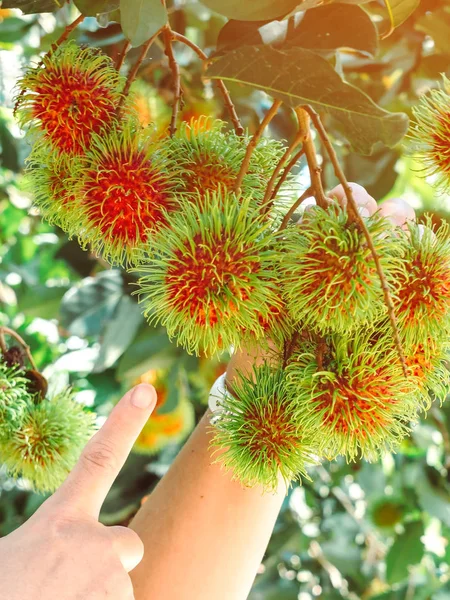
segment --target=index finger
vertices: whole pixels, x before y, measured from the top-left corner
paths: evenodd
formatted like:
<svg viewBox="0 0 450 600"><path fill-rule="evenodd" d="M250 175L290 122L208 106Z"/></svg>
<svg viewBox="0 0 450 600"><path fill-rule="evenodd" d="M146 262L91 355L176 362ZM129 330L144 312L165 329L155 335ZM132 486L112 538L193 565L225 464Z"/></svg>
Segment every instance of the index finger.
<svg viewBox="0 0 450 600"><path fill-rule="evenodd" d="M54 503L63 504L66 508L78 510L98 519L98 517L105 498L126 460L138 436L153 410L156 404L156 392L152 385L142 384L132 389L119 401L102 427L90 440L83 451L78 462L65 481L50 500Z"/></svg>

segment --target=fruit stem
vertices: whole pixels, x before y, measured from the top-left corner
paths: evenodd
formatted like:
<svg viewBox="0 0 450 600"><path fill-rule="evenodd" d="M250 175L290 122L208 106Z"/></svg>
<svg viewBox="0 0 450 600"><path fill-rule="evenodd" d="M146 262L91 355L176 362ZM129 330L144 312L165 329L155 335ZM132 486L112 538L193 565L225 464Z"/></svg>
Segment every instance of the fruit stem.
<svg viewBox="0 0 450 600"><path fill-rule="evenodd" d="M7 347L3 331L4 330L0 329L0 349L3 355L5 356L8 350Z"/></svg>
<svg viewBox="0 0 450 600"><path fill-rule="evenodd" d="M249 142L247 146L245 155L240 168L234 187L234 192L238 193L244 177L247 172L250 162L253 153L264 131L276 114L282 102L278 100L275 100L256 130Z"/></svg>
<svg viewBox="0 0 450 600"><path fill-rule="evenodd" d="M171 138L175 134L177 127L177 117L179 108L182 101L182 96L181 79L179 66L175 58L172 45L173 36L170 26L166 26L164 33L165 53L168 59L173 78L173 83L174 97L172 107L172 115L169 130Z"/></svg>
<svg viewBox="0 0 450 600"><path fill-rule="evenodd" d="M50 48L45 57L45 58L49 58L68 37L73 30L84 20L85 16L80 14L71 24L67 25L64 31L57 41L52 44ZM13 110L13 114L15 115L21 99L25 93L25 87L18 96ZM44 58L37 64L36 70L40 69L44 63Z"/></svg>
<svg viewBox="0 0 450 600"><path fill-rule="evenodd" d="M241 124L227 88L222 80L216 80L216 84L221 93L226 107L230 115L230 117L237 135L244 135L244 129ZM176 41L180 42L192 49L202 61L208 61L208 56L196 44L178 32L172 31L172 38Z"/></svg>
<svg viewBox="0 0 450 600"><path fill-rule="evenodd" d="M137 75L139 69L147 54L149 49L156 39L160 34L163 28L161 28L148 40L143 44L142 49L135 64L129 73L122 93L122 97L117 110L117 114L119 114L122 108L125 97L128 95L130 88L133 82Z"/></svg>
<svg viewBox="0 0 450 600"><path fill-rule="evenodd" d="M2 352L5 352L3 345L4 344L6 350L6 345L4 341L4 335L8 335L16 340L23 348L25 352L29 362L33 370L38 371L36 364L32 356L30 348L19 334L18 334L13 330L7 327L3 326L0 329L0 334L2 341Z"/></svg>
<svg viewBox="0 0 450 600"><path fill-rule="evenodd" d="M272 193L272 200L276 197L280 189L293 167L297 164L298 160L302 157L304 153L304 149L302 148L295 154L286 166L274 189Z"/></svg>
<svg viewBox="0 0 450 600"><path fill-rule="evenodd" d="M396 348L402 367L405 377L408 377L408 370L396 320L394 307L389 287L381 265L379 257L374 246L373 241L364 221L359 212L352 190L347 181L344 173L340 165L335 151L318 114L309 106L305 106L304 108L310 116L313 123L321 139L333 165L335 174L343 187L347 199L349 210L349 216L359 227L363 233L373 257L384 295L384 299L392 329Z"/></svg>
<svg viewBox="0 0 450 600"><path fill-rule="evenodd" d="M312 187L309 187L296 201L290 208L283 218L282 222L280 226L279 231L283 231L287 226L289 222L290 218L291 218L295 211L307 197L309 197L312 192Z"/></svg>
<svg viewBox="0 0 450 600"><path fill-rule="evenodd" d="M325 195L322 184L321 174L322 170L318 163L316 151L310 128L310 115L302 108L295 109L298 119L300 131L303 131L303 148L307 161L310 174L311 184L317 204L320 208L327 209L329 202Z"/></svg>
<svg viewBox="0 0 450 600"><path fill-rule="evenodd" d="M127 39L125 43L122 50L118 57L115 67L118 72L119 72L125 61L126 56L129 51L131 47L131 44Z"/></svg>

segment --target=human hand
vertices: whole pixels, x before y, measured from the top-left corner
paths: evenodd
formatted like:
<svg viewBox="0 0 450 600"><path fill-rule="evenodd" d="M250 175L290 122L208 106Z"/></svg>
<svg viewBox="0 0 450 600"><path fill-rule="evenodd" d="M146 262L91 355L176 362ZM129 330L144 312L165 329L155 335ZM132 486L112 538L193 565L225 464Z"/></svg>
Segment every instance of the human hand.
<svg viewBox="0 0 450 600"><path fill-rule="evenodd" d="M349 184L352 190L355 201L358 206L361 216L365 218L371 216L376 212L392 221L395 226L402 227L407 221L415 219L415 213L413 209L407 202L400 198L392 198L378 205L374 198L360 185L353 182ZM262 345L255 343L251 346L238 349L231 358L227 369L226 380L231 391L238 372L251 377L253 369L266 361L277 362L277 350L275 344L270 341ZM336 201L342 206L346 206L347 202L346 195L342 185L338 185L328 193L328 197ZM312 197L306 199L303 204L308 211L315 205L315 201Z"/></svg>
<svg viewBox="0 0 450 600"><path fill-rule="evenodd" d="M101 507L108 492L125 461L138 435L155 407L156 393L152 385L141 384L128 392L117 405L104 425L87 444L77 464L57 492L45 502L25 524L11 534L0 540L0 570L2 582L0 593L0 600L126 600L134 599L133 587L128 573L142 560L144 549L139 536L133 531L125 527L107 527L97 522Z"/></svg>

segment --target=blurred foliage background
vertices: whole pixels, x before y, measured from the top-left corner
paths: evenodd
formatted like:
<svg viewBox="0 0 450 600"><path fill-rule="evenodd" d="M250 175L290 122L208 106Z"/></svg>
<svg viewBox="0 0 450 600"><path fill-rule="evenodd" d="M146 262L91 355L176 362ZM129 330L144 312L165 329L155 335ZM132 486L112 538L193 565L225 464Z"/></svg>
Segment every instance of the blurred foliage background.
<svg viewBox="0 0 450 600"><path fill-rule="evenodd" d="M214 361L193 357L170 343L163 329L147 327L134 298L129 274L109 266L39 219L21 173L29 150L13 118L13 87L24 67L46 51L78 13L67 3L57 12L24 15L3 6L0 19L0 324L12 327L28 341L36 361L55 390L70 383L77 392L77 399L97 412L100 425L125 389L139 381L154 382L159 392L158 406L103 507L101 519L105 524L127 523L170 465L179 448L204 411L209 387L226 366L226 356ZM434 405L426 421L421 422L396 455L387 455L378 463L336 461L310 470L311 481L290 489L249 600L373 599L398 600L450 599L450 436L450 402L442 407ZM417 9L387 37L364 41L362 50L341 48L330 53L337 71L385 108L410 113L420 96L439 84L440 72L450 73L450 2L423 0ZM436 221L450 218L450 201L446 196L436 196L431 184L420 178L420 166L407 154L405 145L392 150L379 146L371 157L350 153L334 122L326 122L350 179L364 185L378 201L402 194L420 213L432 212ZM175 0L169 8L172 27L208 51L239 42L264 44L264 24L230 21L195 0ZM160 135L166 135L173 95L164 49L154 45L139 72L137 107L143 123L154 123ZM213 98L211 84L201 80L201 66L189 48L176 48L182 71L185 106L181 116L187 120L204 114L227 119L221 101ZM45 498L30 492L25 481L13 481L0 468L0 535L6 535L26 520ZM97 46L114 58L120 53L125 39L113 13L99 22L88 16L74 34L80 44ZM235 85L230 88L243 124L252 131L272 101L265 93ZM286 108L271 124L270 135L287 141L294 132L290 113ZM356 37L354 23L345 18L331 20L327 38L344 40ZM380 34L390 29L386 8L378 1L364 5ZM335 185L330 164L324 163L323 177L327 189ZM301 163L297 175L299 186L308 186L308 175ZM131 49L126 62L132 64L140 49Z"/></svg>

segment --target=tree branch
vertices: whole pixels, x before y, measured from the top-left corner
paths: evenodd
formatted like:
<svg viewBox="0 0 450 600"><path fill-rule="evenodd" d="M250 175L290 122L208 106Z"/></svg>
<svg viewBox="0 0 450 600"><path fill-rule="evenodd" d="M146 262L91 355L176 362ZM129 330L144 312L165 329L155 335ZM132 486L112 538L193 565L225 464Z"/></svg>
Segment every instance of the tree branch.
<svg viewBox="0 0 450 600"><path fill-rule="evenodd" d="M172 45L173 35L169 26L168 25L164 31L165 53L168 59L173 78L173 85L174 97L172 107L172 113L169 131L170 131L170 136L173 136L177 128L177 117L180 104L182 91L181 88L181 79L179 66L174 55Z"/></svg>
<svg viewBox="0 0 450 600"><path fill-rule="evenodd" d="M342 185L346 195L349 209L349 217L359 226L365 237L369 248L373 257L384 295L384 299L392 329L396 348L402 367L403 372L406 378L408 375L408 371L396 320L394 307L388 284L382 268L381 263L370 234L363 219L359 214L358 207L354 199L352 190L347 181L344 173L340 165L335 151L322 123L319 115L309 106L305 106L304 108L310 116L317 131L321 138L329 156L336 176Z"/></svg>
<svg viewBox="0 0 450 600"><path fill-rule="evenodd" d="M304 153L304 149L303 148L297 152L292 158L289 162L284 169L283 173L279 179L272 193L272 198L276 197L281 187L287 178L289 174L293 167L297 164L298 160L302 157Z"/></svg>
<svg viewBox="0 0 450 600"><path fill-rule="evenodd" d="M22 346L31 365L33 370L38 371L36 364L32 356L30 348L26 343L21 336L11 329L3 326L4 327L0 327L0 331L3 337L4 335L8 335L13 338Z"/></svg>
<svg viewBox="0 0 450 600"><path fill-rule="evenodd" d="M288 224L290 219L296 210L307 197L309 197L312 192L312 187L309 187L296 201L290 208L284 217L280 226L279 231L284 230Z"/></svg>
<svg viewBox="0 0 450 600"><path fill-rule="evenodd" d="M237 192L240 188L244 177L247 172L250 162L253 153L263 133L270 122L273 119L282 103L281 101L275 100L256 130L248 144L244 158L234 186L234 191Z"/></svg>
<svg viewBox="0 0 450 600"><path fill-rule="evenodd" d="M115 65L116 70L119 71L123 65L127 54L131 47L131 44L127 39L120 54L119 55Z"/></svg>
<svg viewBox="0 0 450 600"><path fill-rule="evenodd" d="M230 115L230 117L237 135L243 135L244 131L239 119L227 88L222 80L215 80L218 88L222 95L226 107ZM202 61L208 61L208 56L196 44L180 33L172 31L172 38L177 41L182 43L192 49Z"/></svg>

